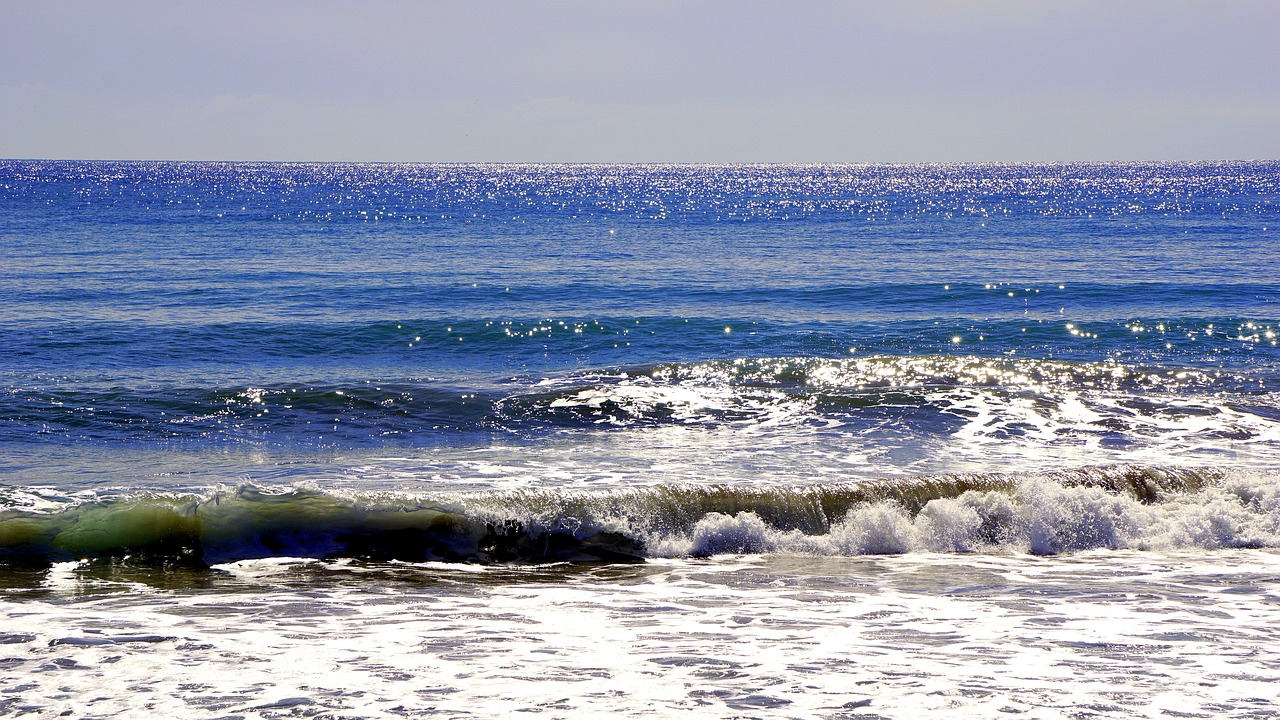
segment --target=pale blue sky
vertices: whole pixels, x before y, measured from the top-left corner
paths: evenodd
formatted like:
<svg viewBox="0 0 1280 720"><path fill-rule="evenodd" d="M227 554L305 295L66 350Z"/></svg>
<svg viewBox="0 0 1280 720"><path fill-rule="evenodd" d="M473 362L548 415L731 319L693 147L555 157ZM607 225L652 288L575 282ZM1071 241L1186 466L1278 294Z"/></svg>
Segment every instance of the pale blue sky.
<svg viewBox="0 0 1280 720"><path fill-rule="evenodd" d="M1280 159L1280 1L1097 0L908 0L892 2L760 2L737 0L619 2L475 0L469 2L339 1L243 2L0 0L0 157L417 161L850 162Z"/></svg>

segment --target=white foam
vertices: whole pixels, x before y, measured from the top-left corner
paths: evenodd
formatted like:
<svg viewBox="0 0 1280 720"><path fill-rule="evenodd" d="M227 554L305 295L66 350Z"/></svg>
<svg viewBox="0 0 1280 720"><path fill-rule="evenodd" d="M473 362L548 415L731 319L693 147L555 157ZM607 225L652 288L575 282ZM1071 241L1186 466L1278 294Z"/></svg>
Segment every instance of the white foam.
<svg viewBox="0 0 1280 720"><path fill-rule="evenodd" d="M914 524L917 534L919 546L935 552L968 552L976 550L980 545L978 538L982 523L982 518L974 507L958 500L944 498L929 502L916 517Z"/></svg>
<svg viewBox="0 0 1280 720"><path fill-rule="evenodd" d="M662 442L669 426L634 427L640 419L679 423L699 435L661 453L664 467L689 482L703 476L715 482L729 481L770 452L789 456L794 460L751 481L803 482L852 472L864 477L1001 471L1011 472L1106 464L1161 465L1176 457L1178 463L1270 469L1280 458L1280 421L1266 412L1255 414L1233 404L1231 391L1242 379L1197 371L1134 367L1112 362L1086 363L937 356L921 357L876 357L850 359L762 358L665 366L648 375L596 378L596 384L550 401L553 408L576 408L599 414L598 422L633 427L627 438L610 438L608 455L622 472L634 438L636 449ZM1248 404L1269 407L1280 401L1270 395L1249 395ZM591 476L587 467L567 476ZM625 481L645 482L638 472Z"/></svg>
<svg viewBox="0 0 1280 720"><path fill-rule="evenodd" d="M717 513L709 514L698 522L693 529L689 550L684 554L700 556L731 553L736 554L767 552L776 548L780 534L770 528L755 513L745 512L733 516Z"/></svg>
<svg viewBox="0 0 1280 720"><path fill-rule="evenodd" d="M749 425L771 426L793 421L809 414L813 402L804 398L792 397L778 391L741 388L726 384L705 384L694 382L671 384L655 384L650 378L636 378L609 385L583 389L571 395L556 398L548 406L552 408L580 408L599 413L600 421L623 425L664 414L676 421L686 423L739 422L748 421ZM622 418L609 413L615 408L626 414Z"/></svg>
<svg viewBox="0 0 1280 720"><path fill-rule="evenodd" d="M955 498L931 499L913 518L897 503L888 501L857 505L824 533L810 534L771 526L753 512L707 514L688 533L656 534L648 539L649 553L661 557L764 553L836 555L865 555L922 552L1027 552L1043 555L1077 552L1096 548L1173 550L1254 547L1280 547L1280 479L1262 474L1236 477L1226 484L1153 504L1096 487L1064 486L1047 478L1029 478L1020 482L1012 492L970 491Z"/></svg>
<svg viewBox="0 0 1280 720"><path fill-rule="evenodd" d="M545 718L675 716L699 720L737 716L818 717L1076 717L1082 710L1152 720L1178 713L1218 717L1263 717L1272 711L1280 608L1271 581L1280 570L1280 556L1271 551L1178 552L1095 551L1063 556L917 554L860 558L758 556L666 561L602 572L569 568L458 570L436 565L357 569L342 563L241 563L245 575L215 575L193 592L113 592L110 579L98 579L92 593L78 596L15 595L0 604L0 629L6 636L6 703L34 716L85 715L122 718L329 715L392 719L406 715L504 717L531 711ZM901 533L900 520L881 513L866 525Z"/></svg>

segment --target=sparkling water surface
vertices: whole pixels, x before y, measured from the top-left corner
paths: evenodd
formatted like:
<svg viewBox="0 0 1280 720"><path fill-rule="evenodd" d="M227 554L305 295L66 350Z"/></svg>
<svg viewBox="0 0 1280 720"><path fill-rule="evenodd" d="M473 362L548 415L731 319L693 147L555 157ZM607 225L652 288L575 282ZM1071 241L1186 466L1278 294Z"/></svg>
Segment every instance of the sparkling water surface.
<svg viewBox="0 0 1280 720"><path fill-rule="evenodd" d="M909 717L944 711L958 717L1274 717L1276 547L1280 547L1280 279L1280 166L1275 163L820 166L393 165L0 161L0 714L124 717L491 717L525 710L546 716Z"/></svg>

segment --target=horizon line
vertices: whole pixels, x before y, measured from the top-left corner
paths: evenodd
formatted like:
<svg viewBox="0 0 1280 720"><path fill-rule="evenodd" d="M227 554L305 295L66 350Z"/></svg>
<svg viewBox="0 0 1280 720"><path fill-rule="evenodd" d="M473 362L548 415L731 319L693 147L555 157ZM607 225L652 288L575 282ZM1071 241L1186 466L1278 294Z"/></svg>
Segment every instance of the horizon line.
<svg viewBox="0 0 1280 720"><path fill-rule="evenodd" d="M1177 160L1160 159L1048 160L954 160L908 161L702 161L691 160L671 161L597 161L581 160L559 161L491 160L292 160L268 159L122 158L23 157L3 157L0 162L70 162L93 163L212 164L341 165L449 165L494 166L683 166L691 167L768 166L991 166L1046 165L1162 165L1264 164L1280 162L1280 158L1181 159Z"/></svg>

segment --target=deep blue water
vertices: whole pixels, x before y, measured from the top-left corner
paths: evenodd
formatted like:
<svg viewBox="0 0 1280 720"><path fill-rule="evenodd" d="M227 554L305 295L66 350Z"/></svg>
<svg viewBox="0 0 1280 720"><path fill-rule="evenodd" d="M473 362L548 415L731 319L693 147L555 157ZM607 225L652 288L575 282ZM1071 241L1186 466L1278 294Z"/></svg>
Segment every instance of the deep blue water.
<svg viewBox="0 0 1280 720"><path fill-rule="evenodd" d="M65 162L5 161L0 166L0 365L4 388L0 421L5 446L35 442L136 444L178 436L214 444L237 441L244 426L260 427L263 442L307 444L310 413L346 415L356 426L341 442L377 445L383 431L443 429L415 436L422 443L479 421L451 397L477 391L490 403L545 377L724 358L968 355L1223 369L1274 382L1278 354L1266 333L1280 318L1280 166L1273 163L1114 165L791 166L491 166ZM175 424L250 387L305 387L304 410L259 424L230 407L240 422ZM331 392L361 388L345 402ZM1071 322L1089 335L1070 335Z"/></svg>

